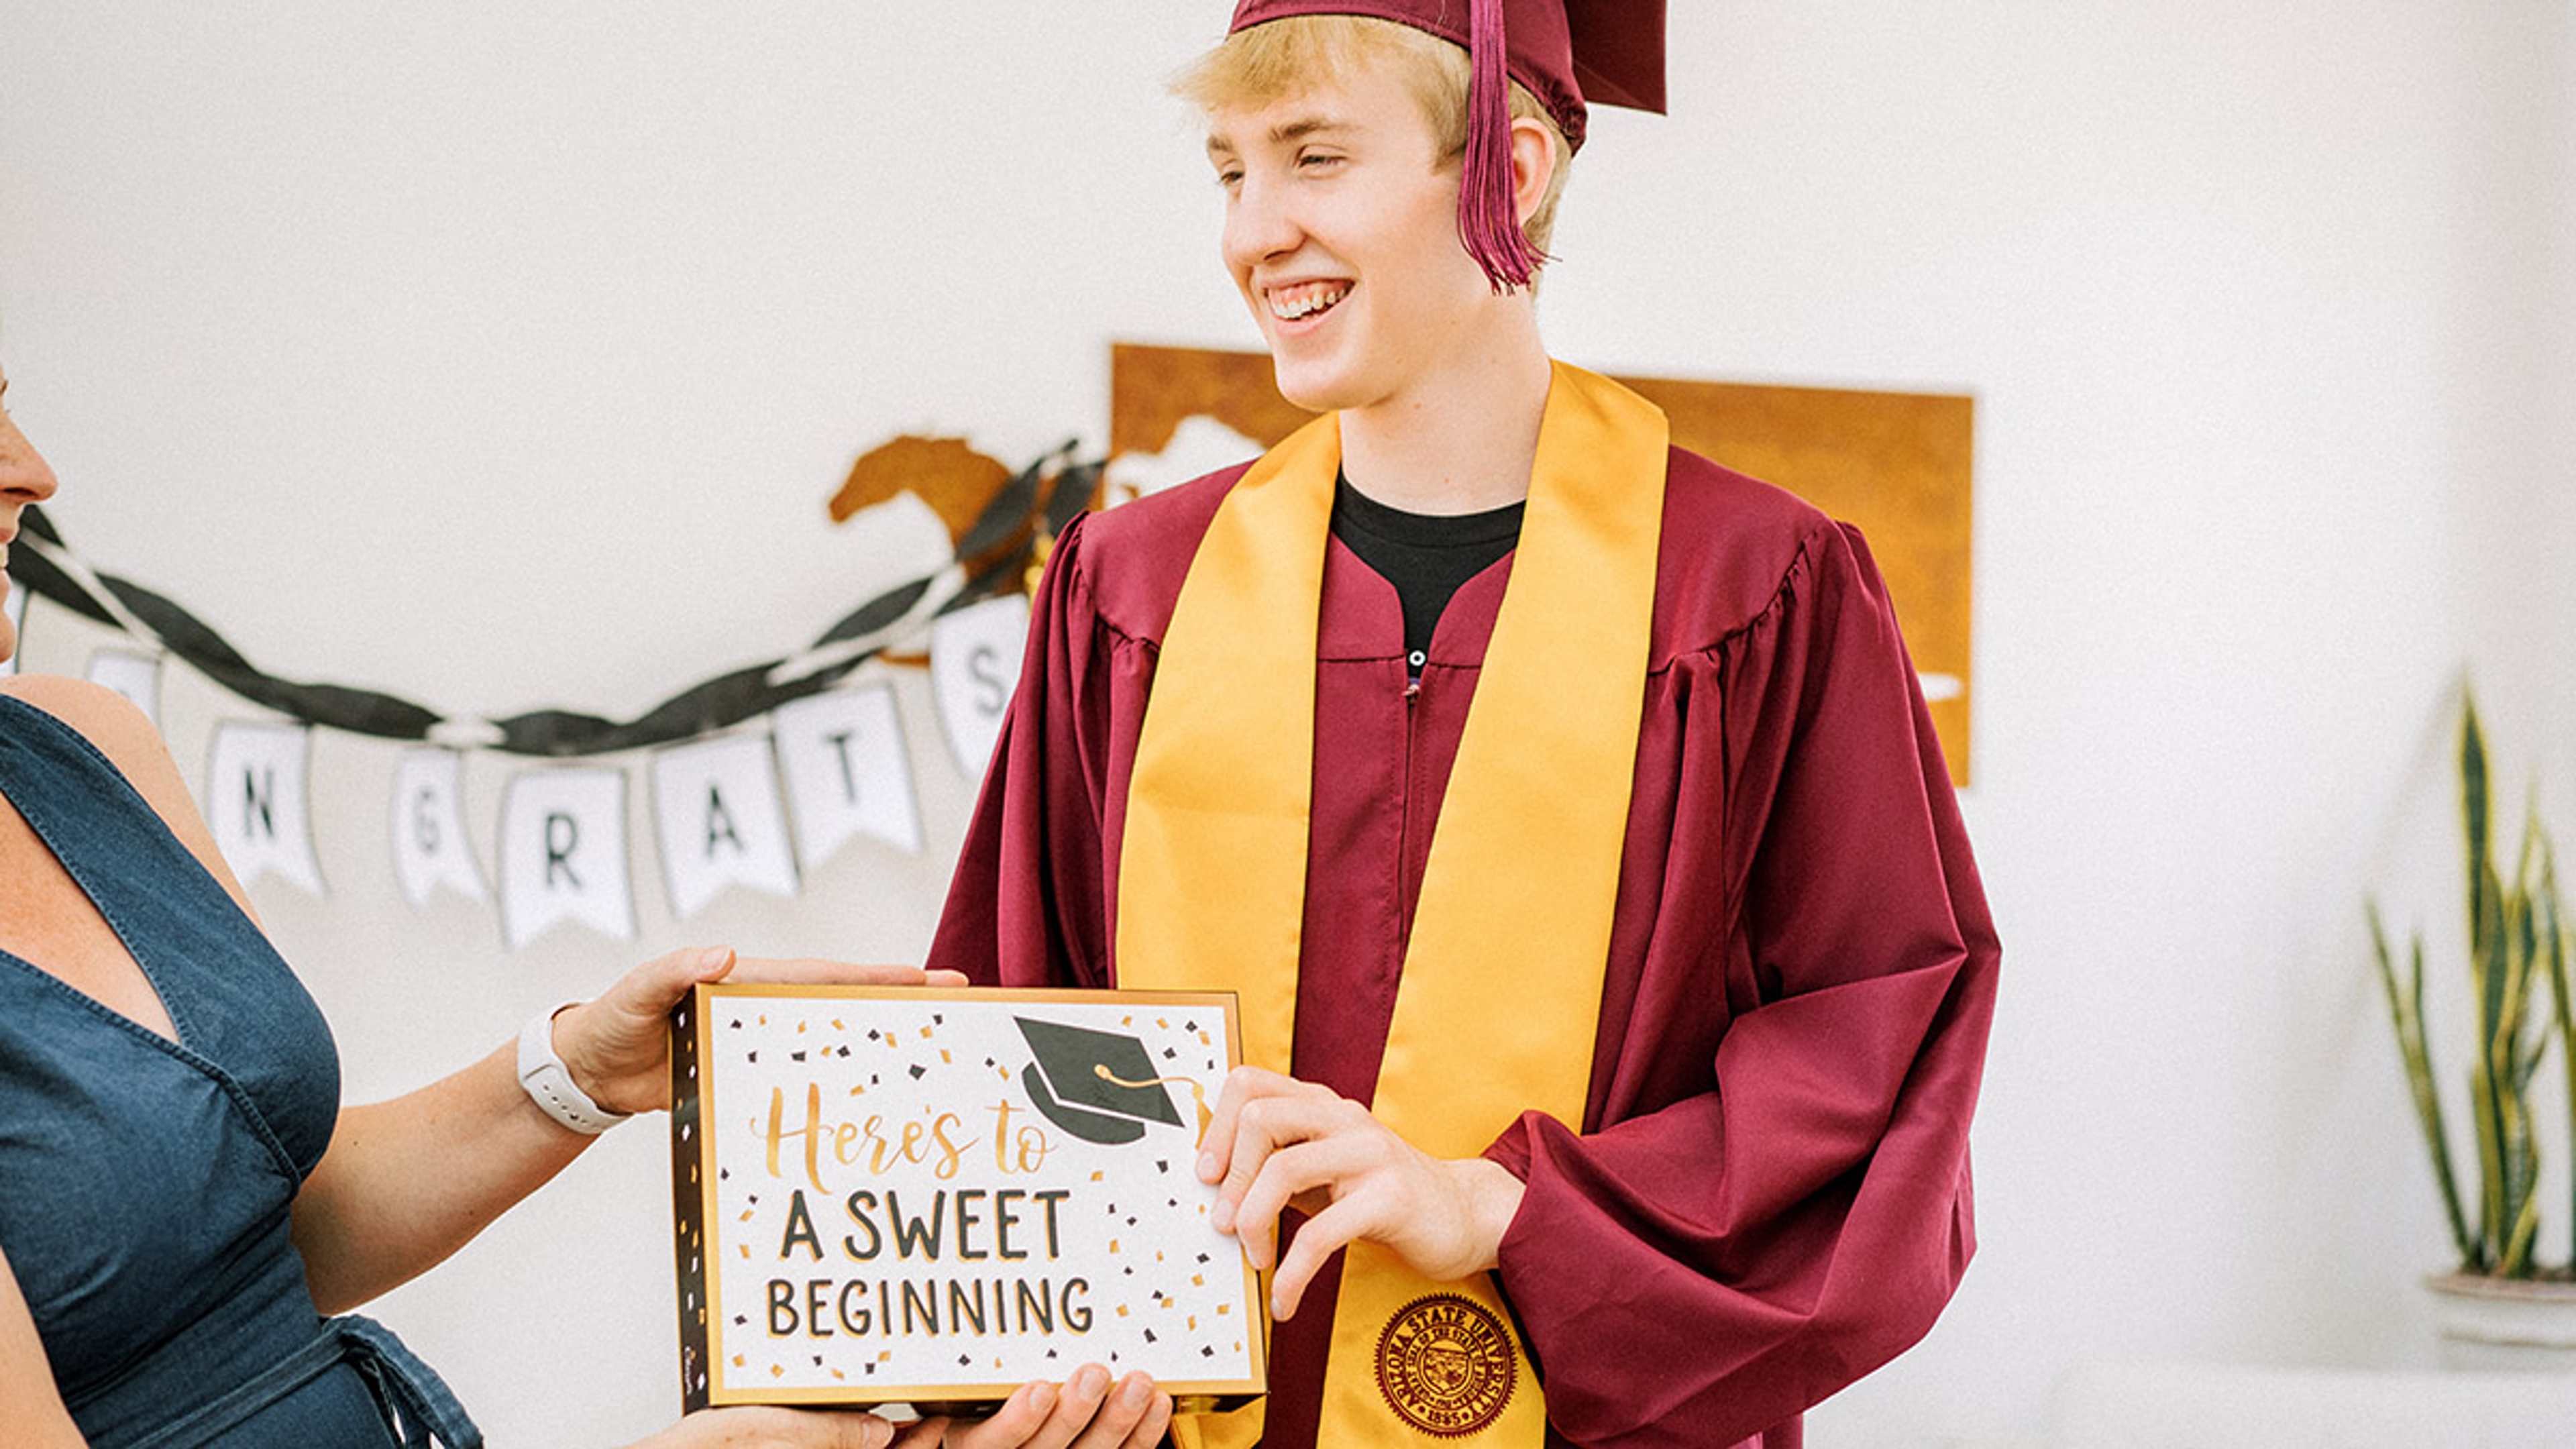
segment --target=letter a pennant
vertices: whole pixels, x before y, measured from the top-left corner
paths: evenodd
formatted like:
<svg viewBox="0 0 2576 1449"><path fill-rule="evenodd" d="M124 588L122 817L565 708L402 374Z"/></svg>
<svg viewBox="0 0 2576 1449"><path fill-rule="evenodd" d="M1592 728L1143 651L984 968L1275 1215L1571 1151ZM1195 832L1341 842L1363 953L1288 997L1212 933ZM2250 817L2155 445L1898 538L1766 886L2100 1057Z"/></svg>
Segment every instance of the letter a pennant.
<svg viewBox="0 0 2576 1449"><path fill-rule="evenodd" d="M661 751L652 760L655 819L666 882L675 917L686 920L732 884L744 885L781 897L794 898L799 885L769 739L740 734Z"/></svg>

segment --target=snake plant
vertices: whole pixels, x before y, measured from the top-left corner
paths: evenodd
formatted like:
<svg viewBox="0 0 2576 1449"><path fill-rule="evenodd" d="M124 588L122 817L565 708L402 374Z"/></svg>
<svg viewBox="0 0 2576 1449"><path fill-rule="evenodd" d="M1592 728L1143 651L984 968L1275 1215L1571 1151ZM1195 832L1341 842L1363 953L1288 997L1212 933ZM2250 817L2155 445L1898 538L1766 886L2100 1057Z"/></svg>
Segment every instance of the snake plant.
<svg viewBox="0 0 2576 1449"><path fill-rule="evenodd" d="M2470 1022L2468 1086L2477 1172L2474 1216L2462 1196L2424 1014L2424 944L2420 930L2412 937L2401 974L2374 900L2366 905L2375 956L2414 1106L2464 1273L2508 1278L2537 1276L2540 1148L2530 1092L2553 1037L2571 1088L2576 1088L2576 1003L2571 1003L2568 959L2551 844L2534 811L2528 813L2509 879L2494 851L2488 752L2473 698L2463 704L2458 770L2465 850ZM2536 991L2545 980L2551 999L2547 1016L2536 1010ZM2570 1106L2570 1160L2576 1160L2576 1106ZM2570 1201L2570 1234L2576 1234L2576 1201Z"/></svg>

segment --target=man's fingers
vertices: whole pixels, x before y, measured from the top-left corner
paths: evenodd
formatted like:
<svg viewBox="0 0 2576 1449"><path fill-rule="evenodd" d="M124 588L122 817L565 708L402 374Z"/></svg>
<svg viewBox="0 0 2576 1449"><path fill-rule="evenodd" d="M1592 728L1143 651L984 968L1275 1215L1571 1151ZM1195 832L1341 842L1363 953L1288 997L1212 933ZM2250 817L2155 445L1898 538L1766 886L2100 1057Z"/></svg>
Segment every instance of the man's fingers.
<svg viewBox="0 0 2576 1449"><path fill-rule="evenodd" d="M1312 1089L1288 1077L1256 1067L1242 1066L1228 1073L1202 1138L1197 1170L1202 1182L1219 1183L1233 1154L1238 1120L1249 1102Z"/></svg>
<svg viewBox="0 0 2576 1449"><path fill-rule="evenodd" d="M1354 1173L1366 1160L1365 1142L1349 1136L1317 1136L1279 1148L1269 1154L1232 1213L1236 1231L1255 1267L1270 1268L1276 1256L1277 1223L1283 1211L1302 1194L1329 1187Z"/></svg>
<svg viewBox="0 0 2576 1449"><path fill-rule="evenodd" d="M1276 1320L1290 1319L1301 1305L1307 1287L1329 1256L1364 1235L1370 1210L1359 1196L1332 1204L1303 1223L1271 1279L1271 1313Z"/></svg>
<svg viewBox="0 0 2576 1449"><path fill-rule="evenodd" d="M1237 1115L1229 1162L1211 1212L1212 1223L1220 1232L1232 1232L1251 1215L1245 1211L1245 1200L1272 1154L1291 1144L1321 1138L1366 1119L1365 1111L1322 1089L1303 1089L1296 1095L1265 1095L1246 1102Z"/></svg>

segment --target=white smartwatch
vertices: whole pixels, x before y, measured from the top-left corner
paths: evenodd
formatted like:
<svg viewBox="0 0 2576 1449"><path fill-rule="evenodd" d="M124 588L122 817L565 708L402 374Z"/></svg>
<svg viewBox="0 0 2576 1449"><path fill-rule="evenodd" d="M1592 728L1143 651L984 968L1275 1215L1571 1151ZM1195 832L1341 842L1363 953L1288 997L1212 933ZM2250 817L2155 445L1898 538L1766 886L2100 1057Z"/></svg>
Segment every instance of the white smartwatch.
<svg viewBox="0 0 2576 1449"><path fill-rule="evenodd" d="M633 1115L601 1107L578 1086L552 1044L553 1018L580 1002L566 1002L536 1016L523 1029L517 1041L516 1074L525 1092L547 1115L567 1129L593 1137Z"/></svg>

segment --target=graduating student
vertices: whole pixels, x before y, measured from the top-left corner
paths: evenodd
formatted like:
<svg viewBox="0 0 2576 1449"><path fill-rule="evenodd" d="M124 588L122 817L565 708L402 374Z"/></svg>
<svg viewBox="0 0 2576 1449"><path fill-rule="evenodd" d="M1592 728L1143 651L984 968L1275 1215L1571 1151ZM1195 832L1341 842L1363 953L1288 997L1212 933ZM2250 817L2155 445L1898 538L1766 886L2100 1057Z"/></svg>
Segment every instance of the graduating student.
<svg viewBox="0 0 2576 1449"><path fill-rule="evenodd" d="M1324 415L1255 462L1078 522L1060 540L1037 600L1023 678L967 841L931 961L986 983L1237 991L1251 1066L1228 1081L1199 1167L1257 1265L1274 1268L1273 1393L1252 1411L1175 1420L1183 1444L1417 1443L1409 1429L1486 1444L1798 1444L1801 1412L1917 1341L1949 1298L1973 1250L1968 1149L1999 952L1944 766L1887 594L1860 536L1788 495L1673 447L1653 405L1542 350L1532 294L1587 101L1662 109L1661 0L1242 0L1228 37L1179 87L1204 106L1225 207L1223 259L1273 352L1281 392Z"/></svg>

